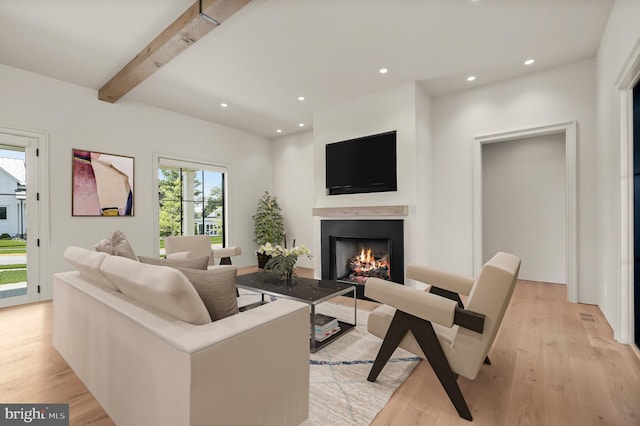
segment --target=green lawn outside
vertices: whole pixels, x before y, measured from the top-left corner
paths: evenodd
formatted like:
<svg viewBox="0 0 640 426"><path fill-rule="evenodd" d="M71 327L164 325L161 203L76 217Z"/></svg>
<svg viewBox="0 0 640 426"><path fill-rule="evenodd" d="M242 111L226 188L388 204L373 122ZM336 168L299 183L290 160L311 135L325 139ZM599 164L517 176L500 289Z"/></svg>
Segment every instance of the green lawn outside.
<svg viewBox="0 0 640 426"><path fill-rule="evenodd" d="M210 238L211 244L221 244L222 242L222 236L211 236ZM161 249L165 248L164 242L164 238L161 238L160 241L160 247Z"/></svg>
<svg viewBox="0 0 640 426"><path fill-rule="evenodd" d="M26 253L26 240L0 240L0 254L22 254Z"/></svg>
<svg viewBox="0 0 640 426"><path fill-rule="evenodd" d="M11 264L9 265L0 265L0 285L5 284L9 284L19 282L25 282L27 278L26 264ZM0 254L26 254L26 240L0 240Z"/></svg>
<svg viewBox="0 0 640 426"><path fill-rule="evenodd" d="M8 265L0 265L0 270L7 269L24 269L26 268L26 264L10 264Z"/></svg>
<svg viewBox="0 0 640 426"><path fill-rule="evenodd" d="M24 270L20 270L2 271L0 273L0 285L21 282L27 282L27 273L26 269L22 269Z"/></svg>
<svg viewBox="0 0 640 426"><path fill-rule="evenodd" d="M26 241L24 240L16 240L4 239L0 239L0 248L11 247L19 247L26 248Z"/></svg>

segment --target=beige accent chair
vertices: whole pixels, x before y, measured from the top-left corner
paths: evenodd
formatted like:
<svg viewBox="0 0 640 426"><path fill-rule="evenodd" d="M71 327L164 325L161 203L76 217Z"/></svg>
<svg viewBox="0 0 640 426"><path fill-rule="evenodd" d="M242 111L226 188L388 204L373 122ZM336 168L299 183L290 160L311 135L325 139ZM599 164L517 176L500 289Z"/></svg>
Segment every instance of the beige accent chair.
<svg viewBox="0 0 640 426"><path fill-rule="evenodd" d="M384 304L369 314L368 331L384 340L368 377L369 381L374 382L394 351L399 346L429 361L437 376L460 416L471 421L472 416L456 381L459 374L473 381L483 363L490 364L487 355L498 331L515 286L521 262L520 258L510 254L499 252L483 266L477 279L457 275L414 264L407 265L407 277L432 285L427 292L375 278L368 279L365 286L365 296ZM468 295L466 309L462 304L459 294Z"/></svg>
<svg viewBox="0 0 640 426"><path fill-rule="evenodd" d="M219 264L226 265L231 265L231 257L236 256L241 254L241 249L238 247L233 247L217 249L212 249L209 235L194 235L192 236L176 236L166 237L164 241L165 245L166 257L169 259L191 259L209 256L209 266L215 266L215 259L220 259Z"/></svg>

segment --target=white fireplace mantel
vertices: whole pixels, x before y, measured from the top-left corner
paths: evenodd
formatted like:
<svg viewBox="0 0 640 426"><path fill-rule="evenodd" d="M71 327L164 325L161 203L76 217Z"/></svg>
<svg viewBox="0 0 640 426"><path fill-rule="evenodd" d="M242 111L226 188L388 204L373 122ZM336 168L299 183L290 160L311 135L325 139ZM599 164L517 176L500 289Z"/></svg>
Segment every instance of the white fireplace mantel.
<svg viewBox="0 0 640 426"><path fill-rule="evenodd" d="M312 208L312 216L327 217L345 217L368 216L408 216L409 205L396 205L394 206L370 206L348 207L339 207L317 208Z"/></svg>

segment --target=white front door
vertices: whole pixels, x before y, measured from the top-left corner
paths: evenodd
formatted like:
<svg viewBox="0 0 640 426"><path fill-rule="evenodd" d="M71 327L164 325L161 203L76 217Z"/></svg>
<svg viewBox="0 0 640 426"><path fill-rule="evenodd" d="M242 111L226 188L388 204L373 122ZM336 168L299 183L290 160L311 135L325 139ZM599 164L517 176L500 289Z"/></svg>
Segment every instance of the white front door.
<svg viewBox="0 0 640 426"><path fill-rule="evenodd" d="M39 180L40 174L39 157L41 140L39 136L32 137L26 132L0 127L0 307L4 307L41 300L45 296L41 279L42 275L40 265L40 207Z"/></svg>

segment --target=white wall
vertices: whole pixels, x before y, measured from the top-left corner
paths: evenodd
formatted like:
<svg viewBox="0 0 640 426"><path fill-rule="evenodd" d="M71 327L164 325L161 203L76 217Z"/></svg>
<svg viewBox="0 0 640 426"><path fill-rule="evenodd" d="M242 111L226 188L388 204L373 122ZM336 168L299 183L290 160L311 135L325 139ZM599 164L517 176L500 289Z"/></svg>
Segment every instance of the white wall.
<svg viewBox="0 0 640 426"><path fill-rule="evenodd" d="M430 99L414 82L328 108L315 114L313 135L314 143L313 159L314 163L315 201L314 207L349 207L360 206L409 205L409 215L404 217L405 263L425 259L427 247L427 225L428 215L426 207L429 190L430 148L429 117ZM389 131L397 130L398 191L393 192L338 195L330 196L326 194L325 181L325 144ZM314 218L314 253L320 253L320 218ZM320 256L314 257L316 274L320 271ZM364 220L368 217L357 217Z"/></svg>
<svg viewBox="0 0 640 426"><path fill-rule="evenodd" d="M522 260L519 278L528 280L567 284L566 230L565 134L553 134L495 143L489 143L482 146L482 224L483 263L500 250L519 256Z"/></svg>
<svg viewBox="0 0 640 426"><path fill-rule="evenodd" d="M325 109L314 114L314 131L315 207L331 207L415 204L416 170L416 126L415 105L416 85L412 83ZM397 129L398 190L394 192L336 195L327 195L325 185L325 144L385 132Z"/></svg>
<svg viewBox="0 0 640 426"><path fill-rule="evenodd" d="M598 160L597 167L597 217L596 229L598 239L597 252L598 265L596 279L599 286L598 301L603 312L614 331L614 337L625 342L629 336L621 336L621 313L627 311L621 306L628 303L628 296L620 293L620 272L624 266L620 257L620 171L620 149L618 131L620 119L618 113L618 93L616 82L627 61L632 60L631 54L640 41L640 2L633 0L617 0L612 10L598 50L597 61L597 135L596 152Z"/></svg>
<svg viewBox="0 0 640 426"><path fill-rule="evenodd" d="M315 195L313 189L315 185L314 181L313 156L313 135L312 131L305 132L279 138L272 141L273 169L273 194L277 196L278 202L283 211L285 228L287 235L288 244L292 244L292 239L296 239L296 245L306 245L310 250L314 248L313 220L311 212L314 205ZM314 264L313 260L304 256L299 259L297 266L313 268ZM311 254L319 255L319 252Z"/></svg>
<svg viewBox="0 0 640 426"><path fill-rule="evenodd" d="M6 66L0 65L0 124L9 127L46 132L49 136L49 147L50 235L42 238L49 243L42 248L42 255L48 257L49 273L71 269L61 256L68 245L89 247L116 228L123 229L138 254L151 256L156 238L154 234L153 180L155 173L152 156L157 152L220 163L229 166L229 188L230 244L242 247L245 253L233 262L239 265L255 264L252 217L258 199L265 190L271 190L272 165L269 142L265 139L218 125L122 99L114 105L97 100L97 92ZM135 157L135 216L114 218L71 217L71 148L79 148L131 156Z"/></svg>
<svg viewBox="0 0 640 426"><path fill-rule="evenodd" d="M473 231L472 227L473 147L475 137L577 120L578 126L578 235L579 245L578 264L580 292L580 302L597 303L597 284L595 278L596 249L595 236L596 219L595 178L595 60L589 59L533 74L496 83L459 93L432 99L431 105L433 186L431 199L430 256L429 263L437 267L468 275L473 274Z"/></svg>

